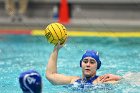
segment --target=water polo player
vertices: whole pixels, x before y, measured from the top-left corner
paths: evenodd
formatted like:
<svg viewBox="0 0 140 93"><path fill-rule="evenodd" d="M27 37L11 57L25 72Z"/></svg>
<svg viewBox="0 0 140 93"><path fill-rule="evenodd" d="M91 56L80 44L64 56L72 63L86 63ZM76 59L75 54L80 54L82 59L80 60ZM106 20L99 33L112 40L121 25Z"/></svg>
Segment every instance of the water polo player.
<svg viewBox="0 0 140 93"><path fill-rule="evenodd" d="M42 79L40 75L37 71L31 70L27 70L29 71L22 72L19 77L19 82L21 90L22 88L23 93L42 93Z"/></svg>
<svg viewBox="0 0 140 93"><path fill-rule="evenodd" d="M46 77L51 83L55 85L66 84L72 84L76 82L79 83L84 83L82 82L86 83L95 84L109 82L113 81L117 81L121 79L121 77L116 75L111 74L107 74L102 76L98 76L96 75L96 71L100 68L101 64L101 61L100 61L98 52L92 50L90 51L85 51L87 52L83 55L81 60L80 61L80 66L82 69L82 77L74 76L68 76L61 74L57 73L57 61L59 49L63 46L59 44L61 43L58 43L54 48L54 49L50 56L46 71Z"/></svg>

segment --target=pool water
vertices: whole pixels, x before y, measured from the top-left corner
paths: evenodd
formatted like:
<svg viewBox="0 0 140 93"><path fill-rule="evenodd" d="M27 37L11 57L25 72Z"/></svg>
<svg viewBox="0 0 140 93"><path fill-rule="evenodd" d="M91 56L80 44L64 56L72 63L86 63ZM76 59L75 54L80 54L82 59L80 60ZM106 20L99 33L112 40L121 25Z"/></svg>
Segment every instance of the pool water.
<svg viewBox="0 0 140 93"><path fill-rule="evenodd" d="M22 93L21 88L20 90L19 85L18 78L20 73L26 70L33 69L37 70L42 76L43 78L43 93L140 93L140 58L140 38L122 38L100 37L69 37L67 42L65 46L59 51L58 66L58 72L63 74L70 75L81 76L81 69L79 66L79 60L80 60L83 53L88 49L93 49L99 51L102 64L101 68L97 71L97 75L102 75L108 73L116 74L124 77L127 78L122 80L117 84L112 85L108 84L103 84L84 89L78 89L75 87L70 87L61 85L59 86L55 86L49 83L45 77L45 71L49 56L53 49L53 45L49 44L43 36L18 35L0 35L0 93Z"/></svg>

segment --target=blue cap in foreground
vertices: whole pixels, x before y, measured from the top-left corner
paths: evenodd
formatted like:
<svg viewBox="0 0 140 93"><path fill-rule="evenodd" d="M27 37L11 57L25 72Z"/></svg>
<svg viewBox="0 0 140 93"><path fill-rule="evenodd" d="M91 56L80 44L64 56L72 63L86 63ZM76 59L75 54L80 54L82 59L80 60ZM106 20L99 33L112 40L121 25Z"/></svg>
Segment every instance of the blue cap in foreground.
<svg viewBox="0 0 140 93"><path fill-rule="evenodd" d="M40 75L37 71L33 70L29 70L27 71L26 71L20 74L19 78L20 88L22 89L23 93L41 93L42 89L42 79Z"/></svg>

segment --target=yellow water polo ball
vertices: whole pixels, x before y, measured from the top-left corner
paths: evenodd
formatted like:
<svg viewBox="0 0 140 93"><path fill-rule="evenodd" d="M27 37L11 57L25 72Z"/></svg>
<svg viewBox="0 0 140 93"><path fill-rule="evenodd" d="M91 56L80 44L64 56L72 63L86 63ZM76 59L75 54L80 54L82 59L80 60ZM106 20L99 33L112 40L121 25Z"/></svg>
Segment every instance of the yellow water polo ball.
<svg viewBox="0 0 140 93"><path fill-rule="evenodd" d="M60 41L61 46L63 44L64 44L67 38L67 30L66 29L62 24L58 23L52 23L48 25L45 30L45 37L47 38L48 42L49 42L55 45Z"/></svg>

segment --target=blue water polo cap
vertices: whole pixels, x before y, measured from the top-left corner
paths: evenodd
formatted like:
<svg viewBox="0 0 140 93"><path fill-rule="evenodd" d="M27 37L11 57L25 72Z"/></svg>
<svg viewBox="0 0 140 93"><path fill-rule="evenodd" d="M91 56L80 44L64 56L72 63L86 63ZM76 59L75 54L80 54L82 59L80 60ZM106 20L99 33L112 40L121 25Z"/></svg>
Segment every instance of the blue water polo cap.
<svg viewBox="0 0 140 93"><path fill-rule="evenodd" d="M42 87L42 79L40 75L37 71L31 70L27 70L29 71L26 71L20 74L19 78L20 88L22 89L23 93L41 93Z"/></svg>
<svg viewBox="0 0 140 93"><path fill-rule="evenodd" d="M101 62L99 58L99 53L97 51L91 50L87 50L83 55L81 60L80 61L80 66L81 68L82 60L87 57L91 57L95 59L97 63L97 69L99 69L101 65Z"/></svg>

